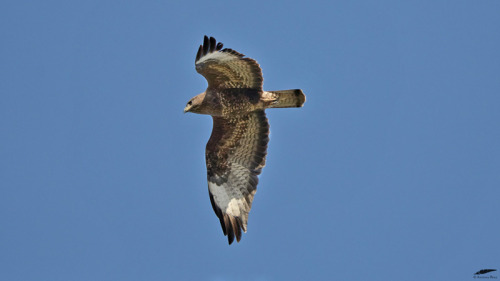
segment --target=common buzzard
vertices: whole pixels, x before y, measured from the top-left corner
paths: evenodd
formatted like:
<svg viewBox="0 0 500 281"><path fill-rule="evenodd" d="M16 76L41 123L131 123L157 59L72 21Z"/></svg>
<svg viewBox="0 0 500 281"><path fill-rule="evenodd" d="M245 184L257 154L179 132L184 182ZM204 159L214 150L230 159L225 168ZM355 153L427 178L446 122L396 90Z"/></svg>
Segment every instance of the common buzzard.
<svg viewBox="0 0 500 281"><path fill-rule="evenodd" d="M229 244L233 243L235 236L238 243L241 239L242 231L246 233L248 217L258 182L258 176L265 165L265 160L269 138L269 126L264 109L271 108L302 107L305 101L305 96L300 89L277 91L264 91L262 71L257 62L232 49L222 49L223 44L210 37L205 36L203 44L199 47L195 61L196 71L205 77L208 82L208 87L206 91L194 97L187 104L183 112L188 112L211 115L213 119L213 130L206 147L206 160L208 185L210 200L214 211L218 217L224 234L228 237Z"/></svg>

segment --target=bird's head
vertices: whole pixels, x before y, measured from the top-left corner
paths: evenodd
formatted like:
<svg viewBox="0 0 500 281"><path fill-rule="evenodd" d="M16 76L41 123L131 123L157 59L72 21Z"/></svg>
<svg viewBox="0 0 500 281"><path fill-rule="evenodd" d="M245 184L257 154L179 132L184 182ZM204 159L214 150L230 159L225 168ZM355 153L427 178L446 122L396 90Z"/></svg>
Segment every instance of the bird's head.
<svg viewBox="0 0 500 281"><path fill-rule="evenodd" d="M184 113L189 112L195 113L199 113L201 110L201 106L203 101L205 97L205 92L202 93L190 99L184 109Z"/></svg>

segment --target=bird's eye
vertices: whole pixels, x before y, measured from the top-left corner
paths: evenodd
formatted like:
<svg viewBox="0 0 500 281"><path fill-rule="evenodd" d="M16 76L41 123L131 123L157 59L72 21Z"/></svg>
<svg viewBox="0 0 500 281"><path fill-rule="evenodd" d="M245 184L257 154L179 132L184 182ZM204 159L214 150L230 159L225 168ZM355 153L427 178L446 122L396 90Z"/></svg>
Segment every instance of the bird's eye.
<svg viewBox="0 0 500 281"><path fill-rule="evenodd" d="M186 104L189 105L193 104L192 103L192 101L190 101Z"/></svg>

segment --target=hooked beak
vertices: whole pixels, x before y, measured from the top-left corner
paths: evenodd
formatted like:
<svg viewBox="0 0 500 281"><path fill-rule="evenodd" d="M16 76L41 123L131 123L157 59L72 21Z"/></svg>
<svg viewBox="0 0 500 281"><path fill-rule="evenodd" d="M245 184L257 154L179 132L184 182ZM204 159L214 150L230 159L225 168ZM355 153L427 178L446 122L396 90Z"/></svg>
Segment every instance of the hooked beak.
<svg viewBox="0 0 500 281"><path fill-rule="evenodd" d="M189 112L189 110L186 106L183 111L184 114L188 112Z"/></svg>

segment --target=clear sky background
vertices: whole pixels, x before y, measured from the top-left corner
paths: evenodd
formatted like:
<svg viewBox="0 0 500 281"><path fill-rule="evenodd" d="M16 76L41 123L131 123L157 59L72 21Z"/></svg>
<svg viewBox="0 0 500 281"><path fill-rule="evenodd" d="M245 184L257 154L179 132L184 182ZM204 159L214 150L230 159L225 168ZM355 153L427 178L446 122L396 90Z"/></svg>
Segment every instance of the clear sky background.
<svg viewBox="0 0 500 281"><path fill-rule="evenodd" d="M0 2L0 280L49 280L54 281L127 280L473 280L473 273L483 268L500 268L500 1L182 1L15 1ZM302 88L308 97L304 108L267 110L272 132L267 161L249 219L248 231L240 242L229 247L208 199L204 150L211 131L211 117L181 113L188 99L206 89L206 81L194 69L195 54L205 34L257 60L263 68L265 90Z"/></svg>

